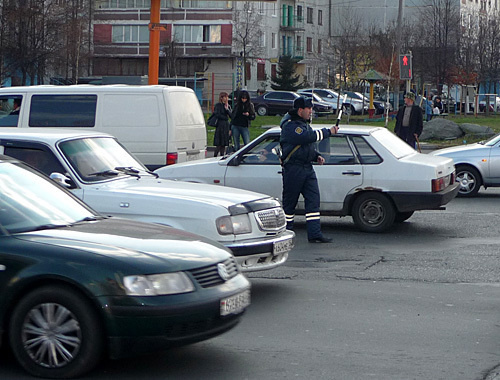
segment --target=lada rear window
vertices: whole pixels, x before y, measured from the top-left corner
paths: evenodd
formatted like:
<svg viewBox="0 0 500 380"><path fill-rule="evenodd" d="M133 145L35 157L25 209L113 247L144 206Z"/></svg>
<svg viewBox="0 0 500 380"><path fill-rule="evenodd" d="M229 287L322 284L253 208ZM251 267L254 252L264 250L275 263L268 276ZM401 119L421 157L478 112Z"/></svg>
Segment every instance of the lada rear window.
<svg viewBox="0 0 500 380"><path fill-rule="evenodd" d="M29 127L94 127L96 113L97 95L33 95L31 99L31 104L29 122Z"/></svg>

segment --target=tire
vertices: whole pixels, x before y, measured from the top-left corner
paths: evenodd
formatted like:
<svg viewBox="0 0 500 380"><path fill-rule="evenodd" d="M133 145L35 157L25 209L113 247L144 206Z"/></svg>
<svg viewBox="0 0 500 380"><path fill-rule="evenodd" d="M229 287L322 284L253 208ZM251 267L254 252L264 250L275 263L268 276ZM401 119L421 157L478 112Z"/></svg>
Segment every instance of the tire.
<svg viewBox="0 0 500 380"><path fill-rule="evenodd" d="M354 201L352 209L352 215L354 222L359 229L365 232L383 232L393 225L395 218L395 209L391 202L384 194L377 192L367 192L359 195Z"/></svg>
<svg viewBox="0 0 500 380"><path fill-rule="evenodd" d="M470 166L462 166L464 165L456 167L456 180L460 185L458 196L461 197L471 197L476 196L482 184L482 180L480 175L478 171L474 168Z"/></svg>
<svg viewBox="0 0 500 380"><path fill-rule="evenodd" d="M35 376L59 379L64 378L77 377L94 368L98 363L103 352L104 345L101 325L93 306L89 301L75 291L57 286L46 286L25 295L16 306L12 314L9 327L9 335L11 348L17 360L26 371Z"/></svg>
<svg viewBox="0 0 500 380"><path fill-rule="evenodd" d="M408 211L406 212L396 212L395 219L394 223L401 223L405 221L411 217L414 213L414 211Z"/></svg>
<svg viewBox="0 0 500 380"><path fill-rule="evenodd" d="M256 113L260 116L266 116L268 113L267 107L263 106L264 105L259 105L256 109Z"/></svg>
<svg viewBox="0 0 500 380"><path fill-rule="evenodd" d="M344 106L343 104L342 109L343 114L344 114L349 116L353 114L353 110L351 106L350 105L348 106Z"/></svg>

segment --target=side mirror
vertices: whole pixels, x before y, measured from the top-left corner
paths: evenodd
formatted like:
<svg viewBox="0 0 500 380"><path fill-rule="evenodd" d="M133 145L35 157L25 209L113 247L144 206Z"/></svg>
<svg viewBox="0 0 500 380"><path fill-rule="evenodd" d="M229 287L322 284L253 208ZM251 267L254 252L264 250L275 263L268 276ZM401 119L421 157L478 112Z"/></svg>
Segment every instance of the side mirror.
<svg viewBox="0 0 500 380"><path fill-rule="evenodd" d="M50 174L50 178L60 185L66 188L70 188L72 187L71 183L71 179L64 175L60 173L56 172Z"/></svg>
<svg viewBox="0 0 500 380"><path fill-rule="evenodd" d="M239 166L243 158L239 155L238 155L234 157L228 162L228 166Z"/></svg>

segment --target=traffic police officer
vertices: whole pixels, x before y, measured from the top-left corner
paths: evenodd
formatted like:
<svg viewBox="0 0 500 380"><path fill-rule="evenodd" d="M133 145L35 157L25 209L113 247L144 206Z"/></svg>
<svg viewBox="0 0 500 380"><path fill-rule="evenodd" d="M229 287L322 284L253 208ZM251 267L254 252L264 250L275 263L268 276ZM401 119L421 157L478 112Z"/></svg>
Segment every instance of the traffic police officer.
<svg viewBox="0 0 500 380"><path fill-rule="evenodd" d="M309 243L327 243L333 240L322 235L320 223L320 194L316 175L311 163L316 162L321 165L326 161L316 150L314 143L329 137L339 131L337 126L313 130L309 124L312 113L312 100L301 97L294 100L294 107L282 120L280 124L282 130L280 141L282 151L283 179L283 193L282 200L288 229L293 229L295 210L300 194L302 194L305 201L306 223Z"/></svg>

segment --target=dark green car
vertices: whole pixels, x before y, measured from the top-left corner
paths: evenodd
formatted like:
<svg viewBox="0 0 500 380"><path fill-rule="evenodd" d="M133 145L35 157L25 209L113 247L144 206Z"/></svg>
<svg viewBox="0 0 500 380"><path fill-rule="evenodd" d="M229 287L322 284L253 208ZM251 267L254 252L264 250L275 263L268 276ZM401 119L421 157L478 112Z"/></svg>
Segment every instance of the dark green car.
<svg viewBox="0 0 500 380"><path fill-rule="evenodd" d="M219 244L193 234L159 225L101 216L64 189L31 169L4 156L0 156L0 326L1 342L8 343L19 363L32 375L53 378L76 377L90 370L105 356L113 358L197 342L223 333L236 325L250 301L250 283L239 271L231 252Z"/></svg>

